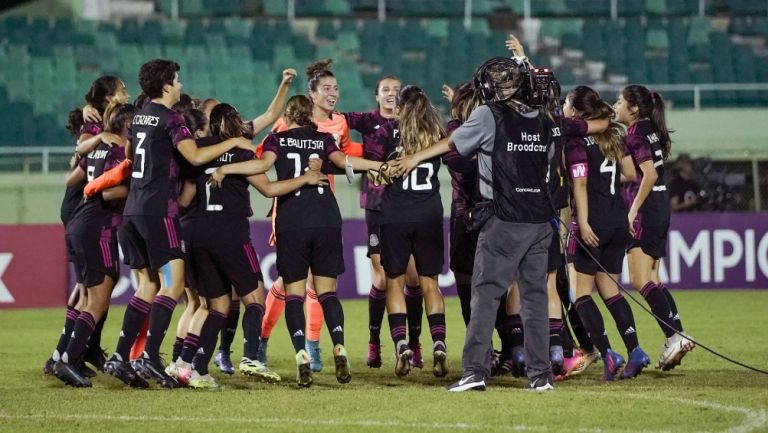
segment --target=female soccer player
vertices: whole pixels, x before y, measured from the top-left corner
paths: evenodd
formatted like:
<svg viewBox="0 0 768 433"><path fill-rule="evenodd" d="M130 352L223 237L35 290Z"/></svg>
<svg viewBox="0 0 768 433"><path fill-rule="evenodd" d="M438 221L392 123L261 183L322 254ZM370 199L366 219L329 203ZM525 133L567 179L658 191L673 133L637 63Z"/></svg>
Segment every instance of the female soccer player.
<svg viewBox="0 0 768 433"><path fill-rule="evenodd" d="M351 141L347 120L342 114L336 111L336 107L339 97L339 90L336 77L330 69L331 59L313 62L306 68L308 96L312 103L312 120L317 126L317 131L332 134L338 148L344 153L351 156L362 156L363 152L360 145ZM307 345L306 349L311 359L311 371L318 372L322 370L321 352L319 344L320 332L323 321L323 311L320 305L310 276L308 280L307 295L307 310L308 314ZM266 309L262 331L262 352L259 360L266 364L266 354L267 342L274 326L285 308L285 291L282 278L278 278L274 283L267 296ZM271 129L274 133L285 131L289 125L285 118L280 118ZM333 178L330 177L330 189L334 188ZM274 239L270 239L270 244L274 244ZM273 211L273 220L275 215Z"/></svg>
<svg viewBox="0 0 768 433"><path fill-rule="evenodd" d="M641 293L648 303L666 337L666 341L656 367L666 371L678 365L685 354L694 348L694 342L684 334L676 304L669 290L659 282L658 273L659 259L665 256L670 217L669 201L664 182L664 163L669 155L671 146L670 132L666 126L663 98L659 94L639 85L629 85L621 91L614 106L617 121L628 126L625 142L633 158L637 174L635 188L626 188L625 200L629 208L628 219L632 236L627 251L632 286Z"/></svg>
<svg viewBox="0 0 768 433"><path fill-rule="evenodd" d="M567 164L573 184L574 207L569 252L576 271L576 308L595 346L600 350L604 363L603 379L607 381L615 377L624 361L622 357L612 350L606 334L602 317L591 296L592 288L595 283L601 296L614 319L628 352L628 362L620 377L624 379L637 376L651 361L638 344L637 329L631 308L618 289L616 282L621 272L626 245L629 241L629 229L626 219L626 207L621 196L620 179L632 180L636 176L630 156L624 154L623 139L621 127L614 123L609 129L600 134L590 135L584 138L570 138L566 145ZM612 107L602 100L597 92L587 86L578 86L567 95L564 110L565 117L583 119L610 118L613 114Z"/></svg>
<svg viewBox="0 0 768 433"><path fill-rule="evenodd" d="M285 284L286 294L285 317L296 354L298 386L309 387L313 381L309 355L305 347L305 318L303 308L307 276L310 269L334 346L333 350L337 382L346 383L351 380L347 354L344 344L344 317L342 307L336 295L336 279L344 270L341 236L341 216L332 191L322 186L306 186L294 192L281 195L277 202L275 229L277 237L277 266ZM307 170L312 159L331 162L339 168L348 165L357 170L378 169L381 163L346 156L340 152L332 135L317 131L311 116L313 104L306 96L298 95L289 99L284 117L288 126L285 131L271 134L264 141L262 160L222 166L212 174L212 183L217 184L228 174L250 175L259 169L259 163L275 164L278 180L288 180L300 177Z"/></svg>
<svg viewBox="0 0 768 433"><path fill-rule="evenodd" d="M71 166L73 171L76 166L77 159L87 154L103 141L110 142L117 141L118 137L113 134L102 132L104 125L100 118L110 104L123 104L128 101L129 95L123 82L117 76L102 76L94 81L85 96L86 109L94 118L84 122L82 117L88 117L80 110L73 110L69 115L69 131L78 137L76 149ZM60 357L67 345L75 322L86 302L87 294L84 287L78 282L67 303L67 318L58 344L53 354L46 363L43 370L47 374L53 373L53 365ZM76 181L73 179L72 186L68 186L61 207L62 222L66 226L81 199L86 180L84 176ZM98 369L102 368L105 359L101 344L101 332L107 314L98 322L97 327L85 356L85 360ZM87 374L93 376L92 371Z"/></svg>
<svg viewBox="0 0 768 433"><path fill-rule="evenodd" d="M112 291L119 277L116 230L122 219L122 208L128 192L127 181L125 184L105 190L101 194L82 201L78 206L67 229L67 248L74 252L74 259L80 274L79 278L88 291L87 304L78 317L66 350L54 367L54 374L67 384L78 387L90 387L91 383L77 371L77 366L83 356L88 342L98 323L108 308ZM124 148L128 141L129 127L136 110L132 105L111 105L104 113L106 130L121 137L116 143L101 143L81 161L74 173L69 177L77 177L80 170L90 180L125 160Z"/></svg>
<svg viewBox="0 0 768 433"><path fill-rule="evenodd" d="M381 199L384 192L384 186L373 186L368 177L363 177L360 198L361 208L365 209L365 216L368 234L368 256L371 260L372 278L372 285L368 300L369 310L369 344L366 365L372 368L380 368L382 364L381 353L380 332L386 305L386 291L385 272L381 265L379 228ZM363 156L368 159L374 159L374 155L383 155L381 148L383 144L378 138L377 131L382 127L390 127L395 120L396 99L401 89L401 82L396 76L388 75L379 79L374 96L379 107L369 112L357 112L343 113L351 129L356 130L362 134L363 142ZM409 347L413 351L412 366L422 368L421 346L419 341L423 311L423 297L412 257L406 275L406 288L405 292L408 315Z"/></svg>
<svg viewBox="0 0 768 433"><path fill-rule="evenodd" d="M433 158L419 165L407 176L387 186L382 199L380 235L382 264L387 275L387 309L391 335L395 346L397 359L395 369L396 376L406 376L410 370L413 353L405 339L406 307L403 291L409 257L413 255L426 304L427 316L433 341L433 375L443 378L448 372L445 338L446 332L444 302L437 283L437 276L442 271L443 254L442 204L439 192L439 180L437 176L440 166L440 158ZM414 86L407 86L399 93L397 106L398 124L386 129L382 128L380 134L386 134L387 140L381 158L388 159L386 155L395 154L411 155L430 145L446 135L437 111L422 90Z"/></svg>

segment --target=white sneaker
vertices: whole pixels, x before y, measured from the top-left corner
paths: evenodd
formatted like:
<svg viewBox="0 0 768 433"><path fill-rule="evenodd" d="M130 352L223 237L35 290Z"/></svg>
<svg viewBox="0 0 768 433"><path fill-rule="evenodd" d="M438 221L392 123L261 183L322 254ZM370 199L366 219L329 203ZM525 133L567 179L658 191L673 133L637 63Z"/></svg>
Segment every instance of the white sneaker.
<svg viewBox="0 0 768 433"><path fill-rule="evenodd" d="M671 370L680 364L682 359L688 351L692 351L696 344L685 334L681 335L677 333L667 339L662 349L662 353L655 367L656 369L660 369L663 371L667 371Z"/></svg>

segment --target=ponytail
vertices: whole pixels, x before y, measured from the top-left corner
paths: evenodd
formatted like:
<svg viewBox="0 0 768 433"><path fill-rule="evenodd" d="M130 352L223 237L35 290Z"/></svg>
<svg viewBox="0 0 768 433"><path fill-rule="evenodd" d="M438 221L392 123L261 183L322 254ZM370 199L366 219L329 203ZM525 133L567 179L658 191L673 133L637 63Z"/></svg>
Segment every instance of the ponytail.
<svg viewBox="0 0 768 433"><path fill-rule="evenodd" d="M248 129L242 120L237 110L230 104L222 103L215 106L211 112L209 123L212 136L218 136L224 140L237 137L241 137L249 132Z"/></svg>
<svg viewBox="0 0 768 433"><path fill-rule="evenodd" d="M674 131L667 129L665 115L665 105L663 99L659 93L651 91L645 87L640 85L631 85L624 88L621 93L624 98L628 103L630 107L637 106L639 111L638 118L648 118L651 122L658 136L659 136L663 159L666 160L670 154L672 141L670 135Z"/></svg>
<svg viewBox="0 0 768 433"><path fill-rule="evenodd" d="M398 98L399 117L400 143L406 155L411 155L429 147L446 135L442 121L437 110L419 87L409 85L402 89Z"/></svg>
<svg viewBox="0 0 768 433"><path fill-rule="evenodd" d="M313 117L312 113L313 107L312 101L305 95L296 95L287 100L284 116L285 119L289 124L294 123L301 126L309 126L317 130L317 126L313 121Z"/></svg>
<svg viewBox="0 0 768 433"><path fill-rule="evenodd" d="M662 151L664 160L668 159L671 149L671 145L672 141L670 135L671 131L666 127L665 108L665 104L660 94L656 92L651 92L653 107L650 117L650 119L655 129L659 135L661 142Z"/></svg>
<svg viewBox="0 0 768 433"><path fill-rule="evenodd" d="M119 131L114 131L110 130L110 122L109 120L113 112L118 106L122 105L114 99L110 100L103 112L102 116L103 130L109 132L119 133Z"/></svg>

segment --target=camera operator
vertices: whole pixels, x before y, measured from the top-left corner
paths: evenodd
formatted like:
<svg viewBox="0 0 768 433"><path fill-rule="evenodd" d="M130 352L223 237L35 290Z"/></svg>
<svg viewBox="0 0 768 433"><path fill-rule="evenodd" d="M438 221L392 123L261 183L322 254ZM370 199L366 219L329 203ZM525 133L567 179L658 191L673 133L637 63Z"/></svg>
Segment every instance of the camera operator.
<svg viewBox="0 0 768 433"><path fill-rule="evenodd" d="M408 172L422 161L455 148L464 157L477 153L479 169L479 191L484 201L473 210L473 224L479 233L472 283L471 318L467 331L463 353L463 377L449 387L449 391L484 390L486 378L490 376L491 338L499 301L511 282L519 281L524 321L526 362L530 388L540 390L554 389L549 360L548 301L546 283L547 251L552 235L551 221L553 212L547 190L549 165L554 153L553 138L561 132L547 112L532 107L528 104L535 93L530 67L524 60L498 57L488 60L477 68L474 80L476 90L485 103L474 110L466 122L453 132L452 136L394 165L395 170Z"/></svg>

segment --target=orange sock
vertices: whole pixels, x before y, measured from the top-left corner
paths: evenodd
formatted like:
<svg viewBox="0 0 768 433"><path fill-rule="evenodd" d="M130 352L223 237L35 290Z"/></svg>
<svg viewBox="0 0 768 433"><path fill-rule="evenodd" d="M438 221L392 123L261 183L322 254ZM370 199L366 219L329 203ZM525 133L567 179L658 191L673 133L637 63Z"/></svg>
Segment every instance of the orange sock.
<svg viewBox="0 0 768 433"><path fill-rule="evenodd" d="M272 330L282 315L285 307L285 291L282 283L282 279L278 278L273 284L266 297L265 306L265 311L262 322L261 332L261 336L264 340L270 338Z"/></svg>
<svg viewBox="0 0 768 433"><path fill-rule="evenodd" d="M314 288L308 285L307 288L306 306L307 316L307 339L313 341L319 341L324 318L322 307L317 298L317 295Z"/></svg>
<svg viewBox="0 0 768 433"><path fill-rule="evenodd" d="M137 337L131 349L130 356L131 361L135 360L141 357L145 349L145 347L149 325L149 316L148 314L144 321Z"/></svg>

